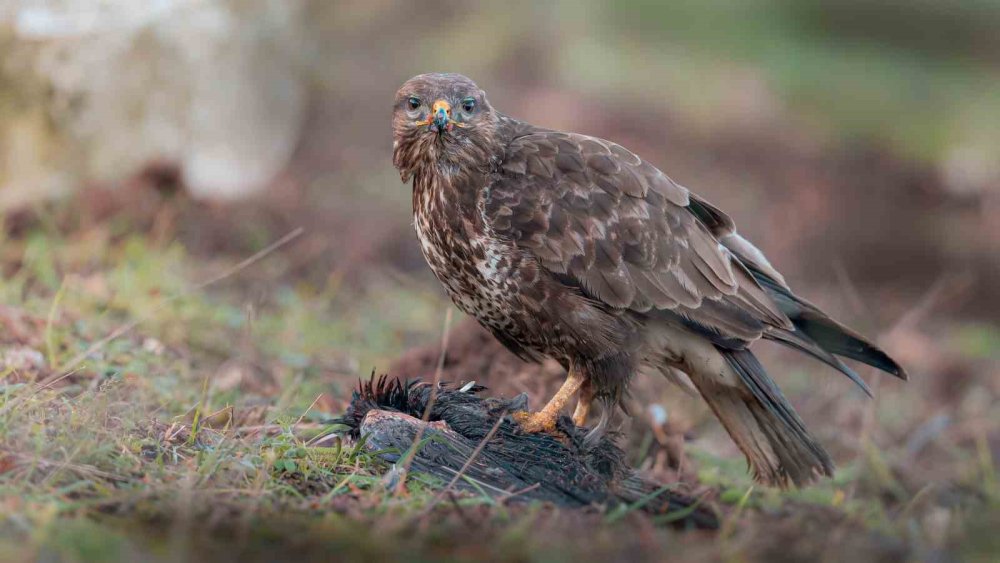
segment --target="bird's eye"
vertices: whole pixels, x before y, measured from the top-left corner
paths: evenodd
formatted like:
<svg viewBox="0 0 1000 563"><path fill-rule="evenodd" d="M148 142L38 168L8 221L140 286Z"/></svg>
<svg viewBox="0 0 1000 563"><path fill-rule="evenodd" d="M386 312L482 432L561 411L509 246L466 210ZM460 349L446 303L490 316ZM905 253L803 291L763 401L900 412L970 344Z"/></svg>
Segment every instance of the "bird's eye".
<svg viewBox="0 0 1000 563"><path fill-rule="evenodd" d="M467 98L462 101L462 106L463 110L467 113L471 113L475 109L476 103L473 98Z"/></svg>
<svg viewBox="0 0 1000 563"><path fill-rule="evenodd" d="M418 97L413 96L409 97L407 102L410 109L413 110L418 109L421 105L421 101Z"/></svg>

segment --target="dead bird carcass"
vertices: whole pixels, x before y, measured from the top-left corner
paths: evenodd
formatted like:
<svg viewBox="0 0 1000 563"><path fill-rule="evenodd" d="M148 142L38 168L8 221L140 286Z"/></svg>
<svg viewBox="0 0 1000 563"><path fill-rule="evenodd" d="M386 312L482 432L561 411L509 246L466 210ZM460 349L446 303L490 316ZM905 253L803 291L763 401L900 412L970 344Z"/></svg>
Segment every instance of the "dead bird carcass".
<svg viewBox="0 0 1000 563"><path fill-rule="evenodd" d="M478 396L484 387L472 384L460 387L441 384L434 395L427 424L422 419L432 395L432 386L417 380L405 381L384 376L360 384L345 415L336 421L349 427L353 439L364 437L364 447L390 463L400 463L420 434L422 445L413 457L410 469L439 478L443 486L461 474L454 485L456 489L514 501L543 501L566 507L600 505L608 507L634 506L650 514L673 514L681 525L702 528L715 528L718 524L716 515L693 498L643 478L626 465L624 452L615 444L613 432L589 437L587 429L574 426L568 417L561 417L554 433L528 434L509 414L527 409L527 397L523 394L511 400Z"/></svg>

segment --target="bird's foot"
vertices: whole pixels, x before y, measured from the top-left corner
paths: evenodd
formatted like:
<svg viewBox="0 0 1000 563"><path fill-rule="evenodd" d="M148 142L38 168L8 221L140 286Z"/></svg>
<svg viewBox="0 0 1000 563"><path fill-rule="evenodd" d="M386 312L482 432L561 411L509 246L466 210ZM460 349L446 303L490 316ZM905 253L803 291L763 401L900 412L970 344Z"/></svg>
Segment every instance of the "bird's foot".
<svg viewBox="0 0 1000 563"><path fill-rule="evenodd" d="M533 434L543 432L554 432L556 428L557 415L544 410L537 412L518 411L512 415L514 419L521 427L525 432Z"/></svg>

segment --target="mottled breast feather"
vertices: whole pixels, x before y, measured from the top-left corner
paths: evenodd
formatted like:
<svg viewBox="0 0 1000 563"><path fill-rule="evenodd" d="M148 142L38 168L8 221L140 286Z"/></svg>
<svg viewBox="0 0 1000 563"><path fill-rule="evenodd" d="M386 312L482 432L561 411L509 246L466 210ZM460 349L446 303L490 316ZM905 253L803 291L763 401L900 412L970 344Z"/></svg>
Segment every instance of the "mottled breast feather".
<svg viewBox="0 0 1000 563"><path fill-rule="evenodd" d="M581 288L590 297L612 307L649 315L672 314L701 330L712 334L729 343L758 339L767 326L790 328L792 323L767 296L741 262L716 237L733 232L731 220L705 201L695 197L652 165L616 143L582 135L549 131L539 131L516 138L510 143L485 195L484 216L495 235L510 239L533 254L543 266L564 283Z"/></svg>

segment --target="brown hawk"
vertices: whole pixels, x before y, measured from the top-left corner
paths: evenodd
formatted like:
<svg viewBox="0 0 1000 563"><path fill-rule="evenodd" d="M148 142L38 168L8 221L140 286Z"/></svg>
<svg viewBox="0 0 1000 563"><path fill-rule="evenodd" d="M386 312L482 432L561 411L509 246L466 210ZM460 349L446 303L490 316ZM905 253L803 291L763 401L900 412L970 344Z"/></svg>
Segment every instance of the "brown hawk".
<svg viewBox="0 0 1000 563"><path fill-rule="evenodd" d="M771 485L805 484L819 474L832 475L833 463L748 347L759 338L776 341L813 356L847 375L867 392L865 382L837 356L856 359L906 380L905 371L879 348L795 294L758 249L736 232L731 218L624 147L604 139L536 127L497 112L474 82L458 74L423 74L408 80L396 94L393 119L394 163L405 183L411 180L415 225L424 257L457 306L480 321L509 349L529 361L552 356L569 372L565 383L543 410L518 418L527 431L549 430L573 395L580 392L573 422L583 426L594 397L612 408L618 405L636 371L657 372L697 390L744 453L756 478Z"/></svg>

